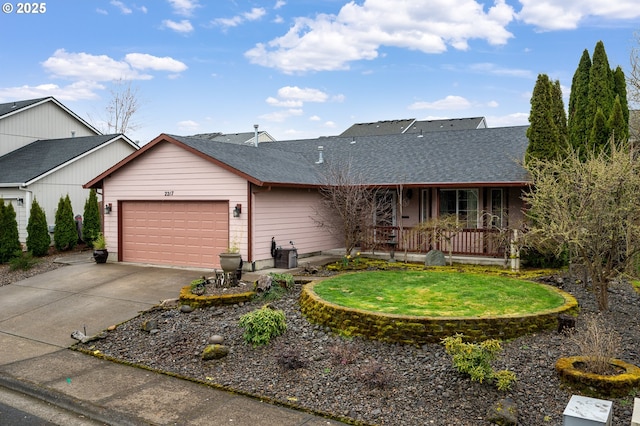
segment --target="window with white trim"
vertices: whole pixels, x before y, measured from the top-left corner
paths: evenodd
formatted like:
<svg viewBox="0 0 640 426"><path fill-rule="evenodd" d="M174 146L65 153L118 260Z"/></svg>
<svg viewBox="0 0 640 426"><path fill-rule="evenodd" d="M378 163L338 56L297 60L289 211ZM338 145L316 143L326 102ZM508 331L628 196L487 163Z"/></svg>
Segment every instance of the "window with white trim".
<svg viewBox="0 0 640 426"><path fill-rule="evenodd" d="M464 228L477 228L478 224L478 189L441 189L439 195L439 216L450 215L455 215Z"/></svg>

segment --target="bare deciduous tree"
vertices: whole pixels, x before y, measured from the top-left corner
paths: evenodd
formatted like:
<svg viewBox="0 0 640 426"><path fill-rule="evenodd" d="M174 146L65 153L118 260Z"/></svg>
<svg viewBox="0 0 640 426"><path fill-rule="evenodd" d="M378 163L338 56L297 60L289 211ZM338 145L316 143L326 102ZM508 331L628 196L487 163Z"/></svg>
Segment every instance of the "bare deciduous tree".
<svg viewBox="0 0 640 426"><path fill-rule="evenodd" d="M108 103L105 108L105 116L99 120L104 124L98 126L105 134L116 133L126 134L136 130L141 127L139 123L135 122L133 118L140 108L140 104L138 88L133 86L130 80L119 79L113 82L109 91L111 96Z"/></svg>
<svg viewBox="0 0 640 426"><path fill-rule="evenodd" d="M384 201L384 197L379 196L387 191L375 186L366 185L363 179L354 171L349 162L338 164L325 164L326 169L322 176L322 185L319 191L322 196L321 202L315 210L314 220L316 224L338 238L344 239L345 255L351 255L353 249L368 236L376 218L386 217L390 214L389 208Z"/></svg>
<svg viewBox="0 0 640 426"><path fill-rule="evenodd" d="M640 32L635 33L635 45L631 50L630 61L631 69L627 77L628 95L630 103L634 104L635 109L640 108ZM629 131L630 137L636 141L636 148L638 143L640 143L640 116L638 116L638 110L635 114L630 114L629 127Z"/></svg>
<svg viewBox="0 0 640 426"><path fill-rule="evenodd" d="M586 159L581 160L579 153L571 152L565 158L551 161L538 160L527 163L526 167L531 175L533 190L524 197L530 208L527 213L530 223L530 241L541 251L554 251L558 254L567 247L583 263L592 281L596 300L601 311L608 310L608 288L610 281L626 270L640 249L640 165L631 153L627 146L619 147L610 141L611 149L587 153Z"/></svg>

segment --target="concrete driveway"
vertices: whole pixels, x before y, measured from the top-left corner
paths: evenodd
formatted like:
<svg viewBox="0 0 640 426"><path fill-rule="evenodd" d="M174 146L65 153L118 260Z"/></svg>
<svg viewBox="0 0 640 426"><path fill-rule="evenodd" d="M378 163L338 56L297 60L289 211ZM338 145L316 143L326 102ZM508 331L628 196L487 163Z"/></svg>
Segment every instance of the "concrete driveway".
<svg viewBox="0 0 640 426"><path fill-rule="evenodd" d="M96 264L87 262L64 267L0 288L0 334L23 338L65 349L77 341L69 336L75 330L86 331L87 335L93 335L112 325L126 321L164 300L178 297L180 288L187 285L193 280L203 275L203 271L145 266L117 263ZM0 349L0 359L3 359L3 349Z"/></svg>

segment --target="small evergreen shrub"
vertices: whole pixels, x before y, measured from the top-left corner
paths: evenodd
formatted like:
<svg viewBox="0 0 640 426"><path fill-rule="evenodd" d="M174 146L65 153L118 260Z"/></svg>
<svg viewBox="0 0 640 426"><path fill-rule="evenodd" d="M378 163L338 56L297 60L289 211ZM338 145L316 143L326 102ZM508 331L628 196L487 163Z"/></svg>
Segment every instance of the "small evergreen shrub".
<svg viewBox="0 0 640 426"><path fill-rule="evenodd" d="M93 242L101 231L101 222L99 206L97 196L95 189L90 189L89 196L85 202L83 215L84 215L82 238L85 243L91 247L93 247Z"/></svg>
<svg viewBox="0 0 640 426"><path fill-rule="evenodd" d="M239 326L244 329L243 337L246 343L250 343L255 347L268 344L272 338L276 337L282 334L286 331L286 319L284 311L271 308L268 304L261 308L240 316Z"/></svg>
<svg viewBox="0 0 640 426"><path fill-rule="evenodd" d="M59 201L55 217L54 244L57 250L61 251L73 249L76 245L78 240L78 235L71 203L68 193L66 197L61 197Z"/></svg>
<svg viewBox="0 0 640 426"><path fill-rule="evenodd" d="M14 256L9 262L9 267L11 271L20 270L29 270L38 263L38 259L34 258L31 252L27 252L17 251Z"/></svg>
<svg viewBox="0 0 640 426"><path fill-rule="evenodd" d="M499 390L508 390L516 379L515 373L505 370L495 372L490 363L497 355L501 350L500 342L494 339L486 340L480 343L467 343L463 342L461 333L441 339L444 345L447 353L452 357L453 366L460 372L469 375L472 381L494 383Z"/></svg>
<svg viewBox="0 0 640 426"><path fill-rule="evenodd" d="M17 252L21 252L21 245L19 240L17 220L15 211L11 203L5 206L4 200L0 198L0 263L6 263L12 259L16 254Z"/></svg>
<svg viewBox="0 0 640 426"><path fill-rule="evenodd" d="M48 226L45 212L34 198L30 211L30 215L27 227L27 231L28 235L26 240L27 250L32 253L33 256L44 256L48 254L51 243L51 238L48 230Z"/></svg>

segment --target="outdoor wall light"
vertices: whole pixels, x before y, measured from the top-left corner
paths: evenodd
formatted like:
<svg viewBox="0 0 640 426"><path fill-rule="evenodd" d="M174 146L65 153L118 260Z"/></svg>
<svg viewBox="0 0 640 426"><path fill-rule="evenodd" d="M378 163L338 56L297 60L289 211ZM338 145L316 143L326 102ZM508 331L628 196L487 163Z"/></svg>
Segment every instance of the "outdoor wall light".
<svg viewBox="0 0 640 426"><path fill-rule="evenodd" d="M17 205L18 206L24 206L24 199L22 198L18 198L16 199Z"/></svg>
<svg viewBox="0 0 640 426"><path fill-rule="evenodd" d="M110 214L112 210L112 203L109 203L105 205L105 214Z"/></svg>
<svg viewBox="0 0 640 426"><path fill-rule="evenodd" d="M241 208L242 208L241 204L236 204L236 205L233 210L233 217L239 217L241 213Z"/></svg>

